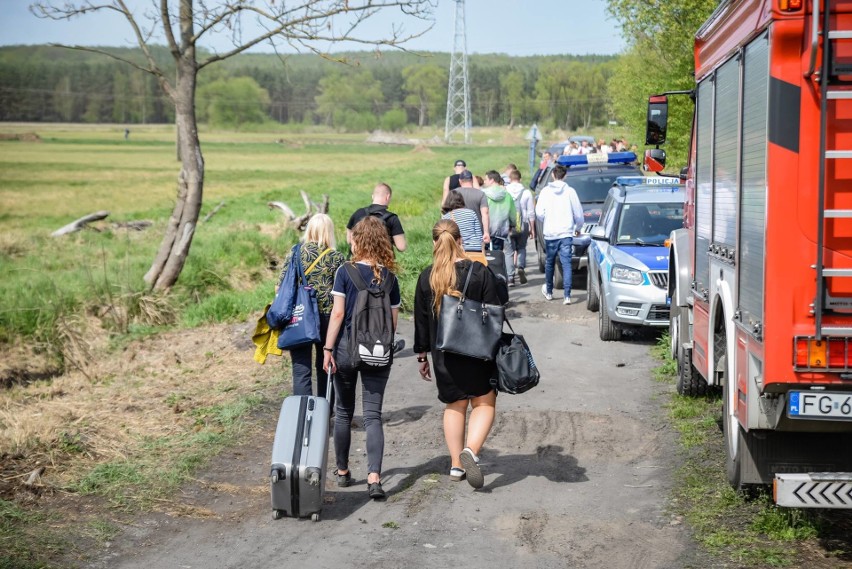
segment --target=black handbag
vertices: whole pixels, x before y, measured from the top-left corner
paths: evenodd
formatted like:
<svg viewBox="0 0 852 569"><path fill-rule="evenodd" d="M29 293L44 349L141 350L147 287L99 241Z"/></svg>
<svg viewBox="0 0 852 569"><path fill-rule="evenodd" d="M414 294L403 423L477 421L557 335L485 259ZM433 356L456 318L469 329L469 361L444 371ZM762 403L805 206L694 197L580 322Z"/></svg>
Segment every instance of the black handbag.
<svg viewBox="0 0 852 569"><path fill-rule="evenodd" d="M437 349L448 352L488 361L492 361L502 334L502 324L505 316L503 306L494 305L468 299L466 294L473 270L473 262L470 266L460 299L446 294L442 298L441 307L438 319L436 345Z"/></svg>
<svg viewBox="0 0 852 569"><path fill-rule="evenodd" d="M507 318L506 322L513 333L503 333L497 349L495 358L496 368L496 375L491 378L491 385L499 392L510 394L524 393L539 384L540 375L530 350L523 336L515 333Z"/></svg>

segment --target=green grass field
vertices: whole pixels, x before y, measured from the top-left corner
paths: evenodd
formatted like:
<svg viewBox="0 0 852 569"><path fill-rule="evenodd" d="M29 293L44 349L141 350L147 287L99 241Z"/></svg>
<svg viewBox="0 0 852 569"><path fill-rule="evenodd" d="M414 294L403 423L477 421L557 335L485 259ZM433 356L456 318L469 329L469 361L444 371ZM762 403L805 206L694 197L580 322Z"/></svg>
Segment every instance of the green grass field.
<svg viewBox="0 0 852 569"><path fill-rule="evenodd" d="M317 202L327 192L339 244L344 242L346 220L356 208L369 204L372 185L383 180L395 189L391 209L400 215L411 247L401 256L404 308L410 308L416 274L430 261L429 230L438 217L441 186L455 158L463 157L475 173L503 169L508 161L524 165L528 152L520 133L501 130L476 135L487 142L471 147L380 145L363 143L365 136L296 132L201 132L206 168L203 216L223 200L227 204L207 223L199 224L188 260L177 286L164 300L148 296L142 278L154 256L173 204L178 172L172 126L132 126L130 138L124 141L123 126L6 125L5 132L37 132L42 142L0 141L0 272L0 341L31 340L50 353L62 355L61 323L76 314L102 315L115 334L125 334L135 327L175 323L184 326L246 318L269 301L277 272L274 265L298 236L286 231L281 214L265 205L272 200L287 202L298 214L303 207L298 190L306 190ZM51 231L95 210L108 210L111 216L91 229L60 238L50 238ZM154 225L143 232L114 229L110 223L149 219ZM507 140L517 140L516 146L501 146Z"/></svg>

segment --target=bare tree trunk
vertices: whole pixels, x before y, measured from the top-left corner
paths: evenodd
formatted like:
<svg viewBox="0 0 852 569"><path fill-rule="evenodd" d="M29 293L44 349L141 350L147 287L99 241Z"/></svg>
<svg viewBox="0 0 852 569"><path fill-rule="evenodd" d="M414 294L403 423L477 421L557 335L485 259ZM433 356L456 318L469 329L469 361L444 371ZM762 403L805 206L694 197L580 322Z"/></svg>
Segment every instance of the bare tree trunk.
<svg viewBox="0 0 852 569"><path fill-rule="evenodd" d="M178 82L175 89L176 95L176 120L181 161L176 204L169 221L161 246L151 267L144 279L153 290L166 290L175 284L185 263L199 217L202 203L204 172L204 162L199 141L194 106L197 70L195 64L194 53L184 53L179 62Z"/></svg>
<svg viewBox="0 0 852 569"><path fill-rule="evenodd" d="M427 108L426 106L426 102L423 97L420 97L421 102L419 110L419 127L421 128L424 126L426 118L426 112Z"/></svg>

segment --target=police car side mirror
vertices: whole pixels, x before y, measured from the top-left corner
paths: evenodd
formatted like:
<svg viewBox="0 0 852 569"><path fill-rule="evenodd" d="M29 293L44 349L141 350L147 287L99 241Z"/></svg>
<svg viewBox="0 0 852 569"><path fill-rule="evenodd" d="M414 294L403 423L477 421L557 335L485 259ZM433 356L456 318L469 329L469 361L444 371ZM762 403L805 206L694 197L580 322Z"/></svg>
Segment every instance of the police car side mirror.
<svg viewBox="0 0 852 569"><path fill-rule="evenodd" d="M599 225L592 228L589 234L592 239L599 240L607 240L605 233L605 229Z"/></svg>

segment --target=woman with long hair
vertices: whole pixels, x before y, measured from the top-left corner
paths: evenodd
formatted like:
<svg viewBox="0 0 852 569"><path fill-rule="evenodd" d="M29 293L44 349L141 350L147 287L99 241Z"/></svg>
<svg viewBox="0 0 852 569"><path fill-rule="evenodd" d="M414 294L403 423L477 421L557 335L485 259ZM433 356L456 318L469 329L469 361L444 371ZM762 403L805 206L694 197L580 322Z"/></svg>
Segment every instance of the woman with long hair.
<svg viewBox="0 0 852 569"><path fill-rule="evenodd" d="M341 487L350 486L352 478L349 466L349 455L351 440L351 425L354 412L357 382L360 374L362 386L362 409L367 441L367 480L369 497L379 500L386 497L381 485L381 472L384 443L382 416L383 398L391 367L390 363L381 367L353 365L348 355L348 331L351 326L359 289L345 265L337 271L332 292L334 300L328 333L324 346L323 369L335 372L334 384L337 400L335 410L334 437L337 485ZM390 285L389 297L392 314L392 324L395 332L400 302L400 290L395 274L397 267L385 224L378 218L370 215L354 225L351 236L352 265L367 286L373 289Z"/></svg>
<svg viewBox="0 0 852 569"><path fill-rule="evenodd" d="M414 348L420 367L420 376L429 382L434 377L438 390L438 399L446 405L443 417L445 439L451 458L450 479L456 482L465 478L472 487L481 488L485 482L479 463L479 455L495 418L496 391L491 387L490 380L496 370L493 362L488 362L435 349L438 319L443 295L460 297L469 272L471 277L465 295L472 301L499 304L496 280L491 271L482 264L466 258L458 225L450 219L442 219L433 228L433 264L421 273L416 287L414 304L415 320L415 335ZM465 425L468 408L471 409L466 434ZM426 354L431 351L432 367Z"/></svg>
<svg viewBox="0 0 852 569"><path fill-rule="evenodd" d="M344 256L335 249L334 227L332 219L327 214L315 214L309 221L304 232L299 260L306 275L307 282L316 292L320 321L320 335L323 346L327 335L332 306L331 292L335 273L345 260ZM327 390L327 376L323 372L323 359L321 347L308 343L290 349L294 395L312 395L312 359L317 373L317 395L325 397ZM276 289L276 293L292 261L292 251L284 262Z"/></svg>

